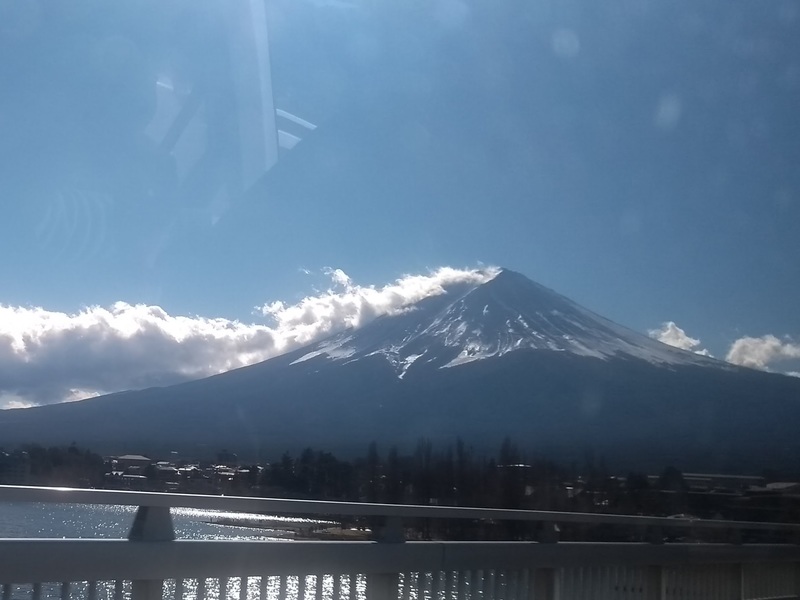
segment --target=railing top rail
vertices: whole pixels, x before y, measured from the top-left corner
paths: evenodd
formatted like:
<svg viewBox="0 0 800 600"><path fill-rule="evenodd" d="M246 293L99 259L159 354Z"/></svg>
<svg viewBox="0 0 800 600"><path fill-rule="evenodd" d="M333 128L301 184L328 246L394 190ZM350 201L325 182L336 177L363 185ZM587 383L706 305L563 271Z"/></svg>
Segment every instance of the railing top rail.
<svg viewBox="0 0 800 600"><path fill-rule="evenodd" d="M626 525L631 526L758 530L791 532L800 533L800 524L697 519L594 513L442 506L409 505L308 500L130 491L0 485L0 501L13 501L165 507L175 507L269 514L316 516L382 517L486 520L497 520L604 525Z"/></svg>

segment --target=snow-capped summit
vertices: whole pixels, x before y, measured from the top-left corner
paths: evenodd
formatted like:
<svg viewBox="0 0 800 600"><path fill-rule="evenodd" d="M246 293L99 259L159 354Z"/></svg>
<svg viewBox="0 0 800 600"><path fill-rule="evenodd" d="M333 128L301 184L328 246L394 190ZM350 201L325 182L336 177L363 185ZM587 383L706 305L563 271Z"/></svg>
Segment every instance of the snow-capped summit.
<svg viewBox="0 0 800 600"><path fill-rule="evenodd" d="M511 270L501 269L494 277L481 284L459 284L446 288L443 294L429 298L410 306L403 314L383 316L358 330L339 333L308 348L291 363L300 364L312 359L351 362L370 356L382 356L392 364L401 379L413 365L425 364L439 368L447 368L520 350L563 352L600 359L618 358L637 359L656 364L684 364L724 368L725 363L669 346L628 329L591 312L565 297Z"/></svg>

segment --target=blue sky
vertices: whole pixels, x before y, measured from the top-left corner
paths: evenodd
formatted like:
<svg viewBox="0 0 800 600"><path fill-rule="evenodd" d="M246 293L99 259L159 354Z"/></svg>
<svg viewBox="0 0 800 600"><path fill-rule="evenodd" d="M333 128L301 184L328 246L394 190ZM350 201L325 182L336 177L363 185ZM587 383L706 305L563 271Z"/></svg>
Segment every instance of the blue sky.
<svg viewBox="0 0 800 600"><path fill-rule="evenodd" d="M279 122L303 140L286 150L253 187L244 183L242 140L268 124L263 116L241 120L242 98L254 92L247 61L233 59L259 36L236 31L262 16L244 2L239 22L210 2L172 2L169 9L83 1L72 9L22 1L0 18L0 54L15 57L0 64L0 249L0 301L8 315L33 307L70 316L95 305L111 312L115 302L160 307L167 315L270 324L255 308L278 300L290 305L331 287L325 268L341 269L358 286L384 286L407 274L428 273L443 266L501 265L520 272L641 333L673 322L717 357L725 357L736 340L754 337L773 349L761 366L797 371L796 361L774 362L800 343L800 112L800 13L795 2L650 1L599 6L589 0L489 3L466 0L399 2L268 0L269 66L272 105L316 125L315 129ZM195 100L198 104L174 145L167 144L164 123ZM120 386L171 380L167 373L120 378ZM0 390L9 397L25 397L23 383Z"/></svg>

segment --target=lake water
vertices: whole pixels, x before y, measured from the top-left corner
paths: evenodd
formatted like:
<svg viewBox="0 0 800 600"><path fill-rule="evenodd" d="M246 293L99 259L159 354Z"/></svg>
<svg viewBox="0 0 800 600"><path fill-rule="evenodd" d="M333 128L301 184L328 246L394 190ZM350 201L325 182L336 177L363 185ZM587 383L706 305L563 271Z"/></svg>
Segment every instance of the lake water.
<svg viewBox="0 0 800 600"><path fill-rule="evenodd" d="M0 538L126 538L134 518L136 508L123 506L6 502L0 502ZM262 540L266 542L281 540L281 529L240 527L214 524L208 521L222 517L234 519L262 519L266 522L285 522L288 526L309 520L195 509L172 508L173 525L177 539L206 540ZM300 587L298 577L285 577L282 583L278 577L269 577L264 582L265 600L313 600L316 595L317 578L310 576L306 578L304 598L299 598ZM226 591L221 593L219 580L206 580L202 594L199 589L203 584L195 579L183 580L183 600L195 600L201 596L207 600L238 599L241 582L238 578L231 578L227 583ZM34 596L32 585L16 585L10 588L10 600L32 600ZM115 593L113 582L98 582L97 600L113 600ZM254 600L261 598L261 580L257 576L248 579L247 599ZM334 591L333 576L327 575L321 579L323 600L333 600ZM44 584L41 588L41 599L59 598L61 594L60 584ZM352 583L354 600L365 600L365 580L360 575ZM73 583L70 592L70 599L88 598L87 583ZM164 598L174 598L175 581L167 581L164 588ZM348 577L339 581L343 597L349 597L351 583ZM123 588L123 600L130 600L130 583L126 582Z"/></svg>
<svg viewBox="0 0 800 600"><path fill-rule="evenodd" d="M0 537L99 538L126 538L134 518L136 507L122 506L13 502L0 502ZM176 537L180 539L210 540L221 539L278 540L282 531L278 530L220 525L207 522L220 517L262 519L272 521L284 521L289 525L300 520L277 517L260 517L256 515L183 508L171 508Z"/></svg>

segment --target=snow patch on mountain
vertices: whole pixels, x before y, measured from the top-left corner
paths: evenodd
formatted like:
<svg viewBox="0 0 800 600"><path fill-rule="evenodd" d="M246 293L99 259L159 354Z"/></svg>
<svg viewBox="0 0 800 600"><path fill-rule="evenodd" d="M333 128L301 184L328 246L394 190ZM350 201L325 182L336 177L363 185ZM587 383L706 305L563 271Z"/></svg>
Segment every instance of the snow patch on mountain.
<svg viewBox="0 0 800 600"><path fill-rule="evenodd" d="M443 294L420 301L401 314L381 317L360 329L339 334L314 346L291 364L296 364L320 357L333 361L381 357L389 363L402 380L414 365L424 364L441 368L449 368L522 350L562 352L604 360L615 358L637 359L656 364L725 367L724 363L661 343L597 315L566 298L512 271L503 270L485 283L463 284L450 287Z"/></svg>
<svg viewBox="0 0 800 600"><path fill-rule="evenodd" d="M319 356L324 356L333 359L344 359L352 357L356 352L355 348L349 347L346 344L352 340L352 336L346 335L343 339L335 340L330 340L326 342L322 342L316 349L303 355L299 358L291 362L290 365L298 364Z"/></svg>

